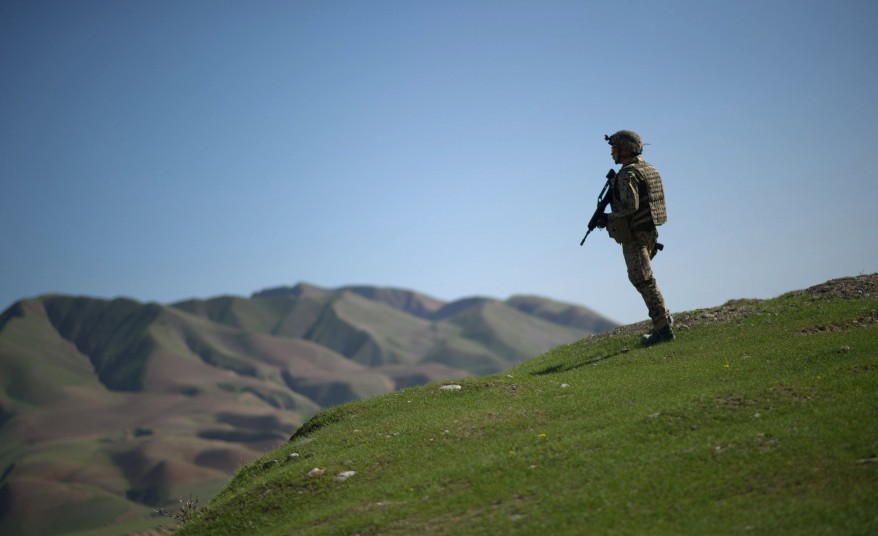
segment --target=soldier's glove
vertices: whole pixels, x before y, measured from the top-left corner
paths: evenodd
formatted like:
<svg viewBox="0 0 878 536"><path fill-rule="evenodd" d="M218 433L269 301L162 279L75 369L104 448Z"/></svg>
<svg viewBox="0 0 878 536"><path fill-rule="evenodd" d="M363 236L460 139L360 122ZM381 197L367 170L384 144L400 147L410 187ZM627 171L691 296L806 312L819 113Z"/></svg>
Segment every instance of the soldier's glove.
<svg viewBox="0 0 878 536"><path fill-rule="evenodd" d="M596 227L600 229L603 229L607 227L608 221L608 215L605 213L601 213L603 214L599 214L596 220Z"/></svg>

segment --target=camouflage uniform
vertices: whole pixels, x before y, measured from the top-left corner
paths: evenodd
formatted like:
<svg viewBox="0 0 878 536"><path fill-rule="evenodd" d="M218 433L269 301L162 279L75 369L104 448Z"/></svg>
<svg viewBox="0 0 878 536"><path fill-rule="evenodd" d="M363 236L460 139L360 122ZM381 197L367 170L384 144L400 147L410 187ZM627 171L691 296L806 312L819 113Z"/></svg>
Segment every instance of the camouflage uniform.
<svg viewBox="0 0 878 536"><path fill-rule="evenodd" d="M610 234L622 247L630 282L640 293L646 305L655 331L664 328L671 322L670 315L652 272L651 259L655 255L658 233L655 226L665 223L666 217L664 198L660 175L656 169L644 161L641 156L637 156L634 161L622 167L618 173L611 181L611 202L612 212L608 215L607 228Z"/></svg>

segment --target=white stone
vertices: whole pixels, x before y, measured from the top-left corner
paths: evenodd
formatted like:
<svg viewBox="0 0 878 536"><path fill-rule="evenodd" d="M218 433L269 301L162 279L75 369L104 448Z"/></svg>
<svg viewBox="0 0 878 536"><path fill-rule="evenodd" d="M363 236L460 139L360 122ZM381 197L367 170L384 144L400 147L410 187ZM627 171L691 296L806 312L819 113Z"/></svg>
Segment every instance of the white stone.
<svg viewBox="0 0 878 536"><path fill-rule="evenodd" d="M343 481L348 479L356 474L356 471L348 470L350 471L345 471L340 473L336 475L335 480L339 481Z"/></svg>

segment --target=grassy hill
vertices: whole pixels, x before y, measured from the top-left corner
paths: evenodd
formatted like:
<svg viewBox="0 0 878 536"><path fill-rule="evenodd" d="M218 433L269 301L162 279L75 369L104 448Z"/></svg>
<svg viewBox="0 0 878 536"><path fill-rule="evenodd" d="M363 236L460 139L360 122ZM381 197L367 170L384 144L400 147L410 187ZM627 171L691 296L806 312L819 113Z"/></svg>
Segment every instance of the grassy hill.
<svg viewBox="0 0 878 536"><path fill-rule="evenodd" d="M124 299L104 300L85 297L49 296L21 301L0 314L0 533L21 535L76 534L121 534L155 527L151 512L192 494L207 499L218 492L237 468L283 442L309 417L322 408L443 379L498 372L556 345L582 338L609 321L585 309L567 305L569 318L552 318L541 311L557 308L552 302L540 298L533 313L496 299L464 300L449 304L409 291L363 287L327 289L301 285L292 289L275 289L250 298L230 297L190 301L170 306ZM582 316L594 324L578 322Z"/></svg>
<svg viewBox="0 0 878 536"><path fill-rule="evenodd" d="M835 281L766 301L737 300L716 308L677 314L678 341L646 349L636 343L643 326L629 326L562 346L500 374L454 381L461 389L443 389L439 382L321 411L306 422L287 443L240 469L223 491L178 529L180 535L244 534L878 534L878 278L877 274Z"/></svg>

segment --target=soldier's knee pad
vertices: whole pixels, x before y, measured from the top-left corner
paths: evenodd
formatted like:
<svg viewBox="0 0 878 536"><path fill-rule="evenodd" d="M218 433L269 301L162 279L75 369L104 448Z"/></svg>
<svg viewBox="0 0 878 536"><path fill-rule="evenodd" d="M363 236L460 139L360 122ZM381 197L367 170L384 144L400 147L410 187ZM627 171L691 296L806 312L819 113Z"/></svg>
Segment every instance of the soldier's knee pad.
<svg viewBox="0 0 878 536"><path fill-rule="evenodd" d="M655 280L653 277L648 279L642 279L637 281L633 280L631 281L634 286L639 292L643 293L643 292L652 288L656 286Z"/></svg>

